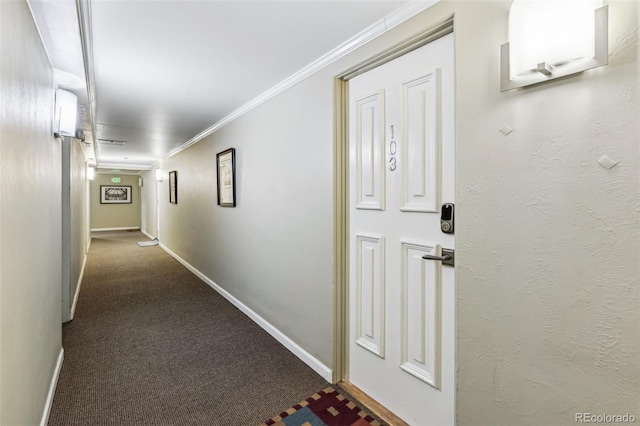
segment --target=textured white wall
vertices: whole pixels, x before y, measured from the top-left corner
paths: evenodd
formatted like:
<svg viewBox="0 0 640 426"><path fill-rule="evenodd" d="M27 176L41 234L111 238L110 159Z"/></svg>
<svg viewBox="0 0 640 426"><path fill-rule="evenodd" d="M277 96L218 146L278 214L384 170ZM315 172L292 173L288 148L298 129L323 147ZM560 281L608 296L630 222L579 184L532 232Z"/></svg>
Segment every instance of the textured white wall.
<svg viewBox="0 0 640 426"><path fill-rule="evenodd" d="M26 3L22 1L1 1L0 7L0 85L2 92L0 99L0 335L0 425L32 425L40 423L57 359L61 349L61 143L52 136L53 88L53 73Z"/></svg>

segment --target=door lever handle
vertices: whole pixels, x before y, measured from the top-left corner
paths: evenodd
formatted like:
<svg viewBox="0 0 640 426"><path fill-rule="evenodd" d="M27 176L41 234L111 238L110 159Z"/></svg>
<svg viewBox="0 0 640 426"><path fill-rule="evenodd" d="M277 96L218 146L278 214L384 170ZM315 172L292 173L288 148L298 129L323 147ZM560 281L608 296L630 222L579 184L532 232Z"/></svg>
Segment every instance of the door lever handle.
<svg viewBox="0 0 640 426"><path fill-rule="evenodd" d="M449 249L443 248L442 251L442 256L438 256L426 254L421 257L426 260L431 260L442 261L443 265L455 267L455 252L453 249Z"/></svg>
<svg viewBox="0 0 640 426"><path fill-rule="evenodd" d="M446 261L451 259L451 256L449 255L440 256L428 255L428 254L421 257L424 259L431 260L435 260Z"/></svg>

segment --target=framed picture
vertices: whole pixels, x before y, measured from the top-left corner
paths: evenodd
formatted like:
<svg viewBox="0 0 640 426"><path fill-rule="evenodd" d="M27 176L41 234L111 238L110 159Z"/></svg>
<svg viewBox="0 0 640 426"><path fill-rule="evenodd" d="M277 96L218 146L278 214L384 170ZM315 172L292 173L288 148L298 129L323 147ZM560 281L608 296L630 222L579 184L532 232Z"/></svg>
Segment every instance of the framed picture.
<svg viewBox="0 0 640 426"><path fill-rule="evenodd" d="M100 202L102 204L125 204L132 203L132 186L113 186L101 185L100 188L101 197Z"/></svg>
<svg viewBox="0 0 640 426"><path fill-rule="evenodd" d="M177 178L177 171L170 171L169 174L169 202L172 204L177 204L177 187L178 183Z"/></svg>
<svg viewBox="0 0 640 426"><path fill-rule="evenodd" d="M222 207L236 207L235 192L235 151L234 147L216 154L217 178L217 203Z"/></svg>

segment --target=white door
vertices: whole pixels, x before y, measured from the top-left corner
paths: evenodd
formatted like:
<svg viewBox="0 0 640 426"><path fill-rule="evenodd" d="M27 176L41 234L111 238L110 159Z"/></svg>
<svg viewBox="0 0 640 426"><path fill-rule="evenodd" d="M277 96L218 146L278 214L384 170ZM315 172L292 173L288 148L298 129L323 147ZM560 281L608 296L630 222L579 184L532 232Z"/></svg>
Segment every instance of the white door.
<svg viewBox="0 0 640 426"><path fill-rule="evenodd" d="M455 421L455 291L454 268L436 260L424 260L423 255L441 256L441 249L454 249L454 235L442 233L440 225L441 204L454 202L454 74L453 33L353 79L349 82L350 197L349 360L348 380L411 425L453 425Z"/></svg>

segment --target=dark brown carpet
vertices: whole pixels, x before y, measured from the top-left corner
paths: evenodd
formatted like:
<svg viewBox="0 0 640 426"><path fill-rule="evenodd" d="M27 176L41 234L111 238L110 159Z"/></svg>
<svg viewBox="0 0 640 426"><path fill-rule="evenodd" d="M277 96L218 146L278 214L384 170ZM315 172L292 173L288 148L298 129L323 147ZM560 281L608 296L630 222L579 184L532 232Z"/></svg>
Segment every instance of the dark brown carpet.
<svg viewBox="0 0 640 426"><path fill-rule="evenodd" d="M138 247L136 242L148 239L138 232L111 232L94 234L74 320L63 327L63 343L65 358L55 395L49 425L255 425L327 386L324 380L241 312L158 247Z"/></svg>

